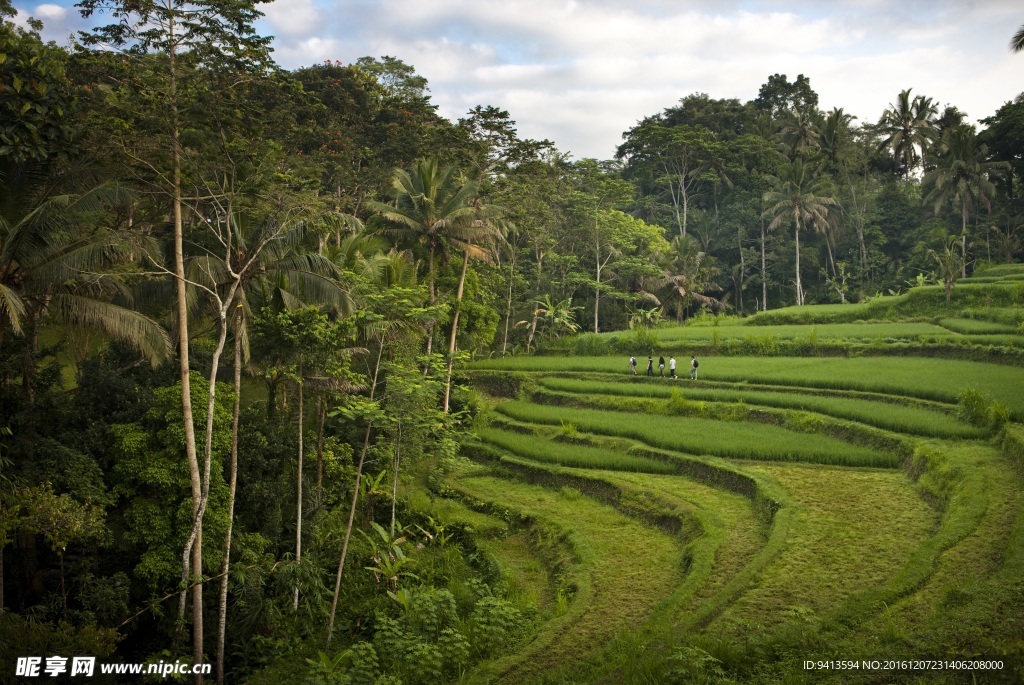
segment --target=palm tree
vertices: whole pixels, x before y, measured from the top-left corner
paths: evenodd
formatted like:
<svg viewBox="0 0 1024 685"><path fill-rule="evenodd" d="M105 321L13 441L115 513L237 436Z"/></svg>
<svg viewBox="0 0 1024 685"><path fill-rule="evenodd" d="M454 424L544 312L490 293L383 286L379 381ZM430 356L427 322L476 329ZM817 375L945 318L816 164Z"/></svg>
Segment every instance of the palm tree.
<svg viewBox="0 0 1024 685"><path fill-rule="evenodd" d="M804 109L795 108L791 110L787 110L780 131L783 140L786 144L791 157L805 159L813 155L820 146L820 131L815 118L816 112L812 109Z"/></svg>
<svg viewBox="0 0 1024 685"><path fill-rule="evenodd" d="M943 153L936 168L925 176L925 183L933 188L924 199L932 204L936 212L949 203L960 204L962 224L961 238L962 276L966 277L966 239L968 219L971 211L981 204L987 209L991 208L991 199L997 190L989 178L994 174L1011 169L1009 163L1004 161L986 161L988 154L987 146L978 144L973 127L969 125L960 125L949 130L942 142Z"/></svg>
<svg viewBox="0 0 1024 685"><path fill-rule="evenodd" d="M885 137L877 149L880 151L887 148L892 150L896 173L903 178L908 177L923 157L929 144L935 140L936 132L934 124L937 108L931 98L919 95L911 99L911 88L900 92L895 103L890 103L889 108L884 111L875 130Z"/></svg>
<svg viewBox="0 0 1024 685"><path fill-rule="evenodd" d="M445 394L444 409L448 410L451 373L460 307L470 257L491 261L494 246L503 238L494 220L499 212L498 208L482 204L477 196L477 185L470 180L461 184L454 167L440 168L437 159L418 160L411 171L395 169L392 190L394 205L375 202L368 203L367 207L393 225L386 232L400 238L411 237L428 247L428 281L431 307L436 303L435 273L437 257L447 262L453 250L462 251L464 258L458 285L449 346L448 387ZM432 332L428 339L428 354L432 351Z"/></svg>
<svg viewBox="0 0 1024 685"><path fill-rule="evenodd" d="M59 191L59 185L40 164L25 163L0 168L0 344L10 329L13 334L29 338L25 353L22 383L27 401L33 401L34 359L38 326L45 316L65 327L80 327L99 330L111 338L132 345L156 363L170 354L170 339L158 323L140 313L114 303L114 299L131 300L131 295L122 281L102 270L131 261L138 246L124 240L116 231L86 227L80 220L87 213L106 212L116 205L125 205L129 199L116 185L102 184L80 193Z"/></svg>
<svg viewBox="0 0 1024 685"><path fill-rule="evenodd" d="M776 229L785 222L792 219L794 226L796 256L795 279L797 305L805 304L800 271L800 230L809 222L823 225L827 222L829 207L837 205L835 199L829 196L825 178L815 176L813 167L804 164L803 160L797 159L792 162L781 166L776 181L775 188L764 195L764 201L767 206L764 212L766 218L771 219L769 229Z"/></svg>
<svg viewBox="0 0 1024 685"><path fill-rule="evenodd" d="M477 208L473 203L478 191L475 182L461 183L455 167L440 168L437 158L419 159L410 171L395 169L392 181L393 204L369 202L367 208L385 219L391 226L383 232L401 240L411 238L427 247L428 286L431 306L436 302L435 275L438 257L447 262L453 249L461 250L473 256L486 256L486 249L479 246L491 235L490 225L481 223ZM431 348L432 335L428 340L428 354Z"/></svg>
<svg viewBox="0 0 1024 685"><path fill-rule="evenodd" d="M677 236L671 242L668 257L663 267L664 273L658 284L662 295L657 304L664 302L674 302L678 322L682 321L684 310L694 302L711 307L720 311L725 309L725 304L705 293L721 289L713 280L720 274L720 270L714 263L714 258L701 250L696 240L691 236Z"/></svg>
<svg viewBox="0 0 1024 685"><path fill-rule="evenodd" d="M951 301L951 295L955 282L965 268L965 257L961 254L957 254L956 245L958 241L956 236L949 236L941 252L931 249L928 253L936 263L939 273L939 278L944 282L947 307Z"/></svg>

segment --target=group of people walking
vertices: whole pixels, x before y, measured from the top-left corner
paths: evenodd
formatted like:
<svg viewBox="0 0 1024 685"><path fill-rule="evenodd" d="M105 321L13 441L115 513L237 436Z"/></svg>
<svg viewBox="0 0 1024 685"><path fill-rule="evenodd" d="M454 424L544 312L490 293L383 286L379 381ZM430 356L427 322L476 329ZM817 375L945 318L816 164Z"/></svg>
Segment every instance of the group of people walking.
<svg viewBox="0 0 1024 685"><path fill-rule="evenodd" d="M690 380L696 380L698 376L698 370L699 362L691 355L690 372ZM669 369L669 378L676 378L676 361L673 355L671 356L668 363ZM664 357L660 356L658 361L659 377L664 377L666 362ZM629 363L633 376L637 375L637 361L635 356L630 356ZM654 377L653 360L653 356L649 355L646 375Z"/></svg>

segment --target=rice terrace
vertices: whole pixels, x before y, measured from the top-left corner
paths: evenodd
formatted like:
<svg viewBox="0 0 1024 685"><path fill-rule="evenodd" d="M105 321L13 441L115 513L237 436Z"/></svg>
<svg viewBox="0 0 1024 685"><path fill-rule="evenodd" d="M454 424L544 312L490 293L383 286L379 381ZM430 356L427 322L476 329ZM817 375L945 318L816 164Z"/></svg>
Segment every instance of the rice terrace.
<svg viewBox="0 0 1024 685"><path fill-rule="evenodd" d="M1019 9L1005 0L811 3L803 2L284 0L0 0L0 685L183 683L197 685L891 685L1024 684L1024 91L1024 32Z"/></svg>
<svg viewBox="0 0 1024 685"><path fill-rule="evenodd" d="M485 543L518 591L535 598L544 621L525 649L486 664L484 673L499 682L597 682L640 681L717 682L716 677L778 682L977 682L1019 682L1024 621L1024 375L1021 359L1024 288L1017 282L992 278L992 283L953 292L959 318L944 315L940 289L921 288L861 305L800 307L770 311L744 320L708 316L684 326L580 336L541 356L483 360L471 363L465 377L491 400L464 461L447 476L437 507L478 527L493 542ZM910 655L937 659L1003 658L1009 668L999 672L916 672L896 665ZM657 368L658 357L680 360L678 379ZM626 360L654 358L654 377L640 363L635 376ZM972 309L977 298L1000 298L1002 308ZM697 381L687 376L691 353L699 359ZM1004 277L1024 276L1023 266L997 271ZM824 670L809 673L805 661L817 662ZM887 673L876 661L894 663Z"/></svg>

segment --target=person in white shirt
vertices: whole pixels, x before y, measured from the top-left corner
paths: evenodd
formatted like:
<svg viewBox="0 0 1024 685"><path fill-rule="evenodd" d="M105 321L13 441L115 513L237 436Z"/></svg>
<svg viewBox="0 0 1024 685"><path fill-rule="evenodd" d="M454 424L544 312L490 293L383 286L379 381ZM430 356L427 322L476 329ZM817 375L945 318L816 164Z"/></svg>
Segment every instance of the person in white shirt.
<svg viewBox="0 0 1024 685"><path fill-rule="evenodd" d="M669 365L670 373L670 378L676 378L676 372L675 374L676 366L676 361L674 357L670 357Z"/></svg>

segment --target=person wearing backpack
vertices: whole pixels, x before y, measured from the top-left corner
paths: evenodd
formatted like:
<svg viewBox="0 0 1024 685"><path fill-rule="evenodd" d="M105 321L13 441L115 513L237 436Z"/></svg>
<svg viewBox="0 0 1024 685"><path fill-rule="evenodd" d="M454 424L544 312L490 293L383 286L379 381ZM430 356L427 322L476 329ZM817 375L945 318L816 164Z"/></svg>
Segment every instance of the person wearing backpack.
<svg viewBox="0 0 1024 685"><path fill-rule="evenodd" d="M646 375L653 378L653 358L649 355L647 367L647 371Z"/></svg>
<svg viewBox="0 0 1024 685"><path fill-rule="evenodd" d="M690 374L691 380L696 380L698 375L698 370L699 362L692 355L691 360L691 372Z"/></svg>
<svg viewBox="0 0 1024 685"><path fill-rule="evenodd" d="M637 364L635 356L631 356L629 360L629 365L632 372L632 375L637 375L636 372L636 364Z"/></svg>

